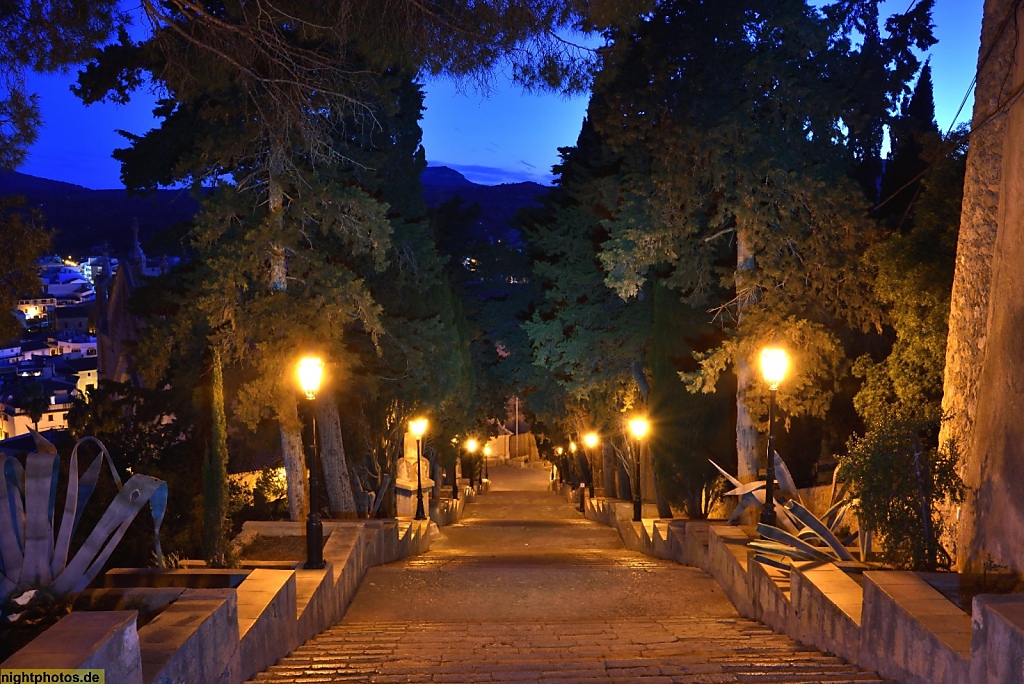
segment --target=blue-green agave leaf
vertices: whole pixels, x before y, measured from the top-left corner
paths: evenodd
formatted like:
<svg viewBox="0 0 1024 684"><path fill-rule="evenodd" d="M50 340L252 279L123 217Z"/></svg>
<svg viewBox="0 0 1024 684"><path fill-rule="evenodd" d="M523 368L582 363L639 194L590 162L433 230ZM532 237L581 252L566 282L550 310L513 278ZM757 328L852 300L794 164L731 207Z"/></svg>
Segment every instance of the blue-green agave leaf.
<svg viewBox="0 0 1024 684"><path fill-rule="evenodd" d="M807 509L796 501L790 501L785 505L794 515L812 531L835 553L840 560L851 561L853 557L831 531Z"/></svg>
<svg viewBox="0 0 1024 684"><path fill-rule="evenodd" d="M150 476L136 474L131 477L118 493L82 546L53 583L52 588L53 593L62 594L80 591L86 587L99 572L141 508L147 503L158 489L166 489L166 483Z"/></svg>
<svg viewBox="0 0 1024 684"><path fill-rule="evenodd" d="M24 556L20 584L28 586L46 586L52 578L50 568L54 546L51 503L59 470L59 456L51 453L30 453L26 459L25 506L26 523L25 533Z"/></svg>
<svg viewBox="0 0 1024 684"><path fill-rule="evenodd" d="M763 536L774 541L789 545L816 560L821 560L831 562L836 559L823 552L793 535L786 532L776 527L758 523L756 531Z"/></svg>

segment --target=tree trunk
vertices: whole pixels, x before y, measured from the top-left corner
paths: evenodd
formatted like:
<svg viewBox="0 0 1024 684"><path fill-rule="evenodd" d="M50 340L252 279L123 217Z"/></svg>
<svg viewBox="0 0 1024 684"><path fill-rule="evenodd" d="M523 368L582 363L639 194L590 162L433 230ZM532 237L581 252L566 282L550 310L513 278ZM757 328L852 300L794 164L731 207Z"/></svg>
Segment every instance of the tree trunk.
<svg viewBox="0 0 1024 684"><path fill-rule="evenodd" d="M222 364L219 350L214 348L212 352L211 365L212 377L210 411L210 444L207 450L203 473L203 501L204 505L203 528L203 549L206 560L214 567L225 567L225 561L227 501L227 473L228 451L226 437L226 421L224 407Z"/></svg>
<svg viewBox="0 0 1024 684"><path fill-rule="evenodd" d="M632 500L631 476L627 469L624 459L616 457L615 459L616 463L618 498L628 501Z"/></svg>
<svg viewBox="0 0 1024 684"><path fill-rule="evenodd" d="M747 394L755 379L747 359L739 357L734 360L737 381L736 400L737 413L736 432L737 460L737 478L742 482L749 482L755 480L758 474L758 431L754 423L746 400ZM747 241L741 231L737 230L737 258L736 285L738 314L737 326L742 326L742 311L745 306L744 293L749 275L755 268L755 259Z"/></svg>
<svg viewBox="0 0 1024 684"><path fill-rule="evenodd" d="M335 396L328 391L317 398L317 424L320 443L320 453L325 485L331 512L336 513L355 515L356 508L348 466L346 460L338 408Z"/></svg>
<svg viewBox="0 0 1024 684"><path fill-rule="evenodd" d="M616 465L617 457L611 444L607 441L603 441L602 446L602 459L603 463L602 468L603 475L604 495L609 498L616 498L618 493L616 481L617 470Z"/></svg>
<svg viewBox="0 0 1024 684"><path fill-rule="evenodd" d="M294 398L289 398L283 410L288 419L280 421L280 437L286 477L286 487L289 506L289 515L291 520L303 520L309 512L307 469L301 435L301 427ZM268 169L268 206L271 217L277 224L279 233L283 230L284 213L283 208L283 189L278 181L279 155L272 149ZM286 262L283 248L271 243L268 247L268 258L270 266L269 280L271 291L283 291L287 289L286 276Z"/></svg>
<svg viewBox="0 0 1024 684"><path fill-rule="evenodd" d="M745 359L737 359L735 363L737 381L736 402L737 415L736 432L737 462L737 478L742 482L749 482L756 479L759 471L758 444L759 433L754 423L746 398L749 389L755 381L754 372Z"/></svg>
<svg viewBox="0 0 1024 684"><path fill-rule="evenodd" d="M286 488L289 507L289 516L291 520L296 521L303 520L308 513L307 485L307 474L296 402L292 398L284 409L289 418L288 422L282 421L280 431L282 452L286 477ZM293 426L288 428L285 424Z"/></svg>
<svg viewBox="0 0 1024 684"><path fill-rule="evenodd" d="M279 244L271 243L268 247L270 270L269 276L271 289L277 291L283 291L287 289L287 268L284 250ZM276 224L278 234L282 233L284 224L284 209L283 205L284 197L283 189L277 178L277 174L272 168L268 180L268 209L272 222Z"/></svg>
<svg viewBox="0 0 1024 684"><path fill-rule="evenodd" d="M442 469L438 457L436 457L431 463L431 478L434 483L431 489L430 498L435 501L440 499L440 486L442 475Z"/></svg>
<svg viewBox="0 0 1024 684"><path fill-rule="evenodd" d="M652 475L654 496L659 518L664 519L673 519L673 514L670 504L665 500L661 493L658 483L658 478L653 468L652 469Z"/></svg>

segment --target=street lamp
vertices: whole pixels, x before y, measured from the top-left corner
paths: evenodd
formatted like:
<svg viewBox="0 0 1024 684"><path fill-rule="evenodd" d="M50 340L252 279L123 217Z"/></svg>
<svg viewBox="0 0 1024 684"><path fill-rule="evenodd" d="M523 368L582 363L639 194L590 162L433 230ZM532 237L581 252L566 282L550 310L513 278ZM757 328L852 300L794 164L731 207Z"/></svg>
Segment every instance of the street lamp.
<svg viewBox="0 0 1024 684"><path fill-rule="evenodd" d="M775 526L776 520L774 493L775 469L773 423L776 395L777 390L786 373L788 366L788 357L786 351L780 348L769 347L762 350L761 355L762 374L769 387L768 444L767 448L765 502L761 512L760 523Z"/></svg>
<svg viewBox="0 0 1024 684"><path fill-rule="evenodd" d="M323 361L317 357L305 357L300 360L297 369L299 385L306 399L300 403L303 427L302 439L308 472L308 487L309 511L306 524L306 535L307 557L305 567L309 569L320 569L325 567L322 550L323 544L323 526L319 516L316 495L319 488L316 478L316 464L319 458L319 446L317 437L315 413L317 393L321 384L323 369Z"/></svg>
<svg viewBox="0 0 1024 684"><path fill-rule="evenodd" d="M474 454L478 448L478 444L477 440L471 438L466 441L465 446L466 450L470 455L470 459L467 460L472 462L472 454ZM453 496L457 499L457 483L453 485ZM485 454L487 450L485 447Z"/></svg>
<svg viewBox="0 0 1024 684"><path fill-rule="evenodd" d="M421 468L422 437L426 430L427 426L427 418L421 418L410 421L409 426L410 431L416 437L417 451L417 509L414 518L416 520L426 520L426 517L423 500Z"/></svg>
<svg viewBox="0 0 1024 684"><path fill-rule="evenodd" d="M641 474L641 463L642 441L649 429L649 424L646 419L638 417L630 420L629 427L637 442L637 448L634 466L634 490L633 494L634 504L634 514L633 521L638 522L642 520L642 509L641 486L640 482Z"/></svg>
<svg viewBox="0 0 1024 684"><path fill-rule="evenodd" d="M595 432L590 432L585 435L583 439L585 445L588 449L593 450L599 442L599 437ZM588 484L589 488L589 493L592 499L595 496L594 489L593 464L590 468L591 471Z"/></svg>
<svg viewBox="0 0 1024 684"><path fill-rule="evenodd" d="M575 442L571 440L569 444L570 458L574 468L580 467L581 472L581 476L579 484L578 496L579 502L579 510L581 513L585 513L585 499L584 490L586 482L586 475L576 458L577 446Z"/></svg>
<svg viewBox="0 0 1024 684"><path fill-rule="evenodd" d="M491 453L491 448L489 444L484 446L483 450L484 464L484 478L489 480L488 460Z"/></svg>

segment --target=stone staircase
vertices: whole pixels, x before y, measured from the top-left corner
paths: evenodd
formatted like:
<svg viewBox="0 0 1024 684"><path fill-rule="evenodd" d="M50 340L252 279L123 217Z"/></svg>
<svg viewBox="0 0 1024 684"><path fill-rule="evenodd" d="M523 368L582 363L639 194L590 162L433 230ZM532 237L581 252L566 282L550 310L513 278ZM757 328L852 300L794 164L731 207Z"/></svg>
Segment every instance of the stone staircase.
<svg viewBox="0 0 1024 684"><path fill-rule="evenodd" d="M715 580L702 571L631 550L616 531L580 518L579 510L547 492L546 473L540 472L533 488L495 490L466 509L465 518L445 530L429 553L371 568L342 620L254 677L253 682L367 682L524 682L528 683L615 682L643 684L757 682L762 684L889 681L831 654L809 648L757 622L740 616ZM671 545L698 541L671 521L625 522L640 540L656 541L667 555ZM525 469L509 475L527 479Z"/></svg>
<svg viewBox="0 0 1024 684"><path fill-rule="evenodd" d="M631 618L593 619L580 615L580 619L512 621L342 623L326 631L256 677L253 682L371 682L375 683L408 682L577 682L698 683L757 682L761 684L890 681L860 670L836 657L807 648L752 621L741 618Z"/></svg>

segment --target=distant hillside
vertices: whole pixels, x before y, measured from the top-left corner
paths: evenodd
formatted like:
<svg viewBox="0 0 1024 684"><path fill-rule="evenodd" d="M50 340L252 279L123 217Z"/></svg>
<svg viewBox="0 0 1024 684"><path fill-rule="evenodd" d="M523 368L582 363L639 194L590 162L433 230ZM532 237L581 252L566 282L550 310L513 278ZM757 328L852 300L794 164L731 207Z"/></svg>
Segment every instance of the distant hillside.
<svg viewBox="0 0 1024 684"><path fill-rule="evenodd" d="M448 167L440 166L428 166L421 176L421 180L425 186L429 186L437 188L446 187L461 187L475 185L458 172Z"/></svg>
<svg viewBox="0 0 1024 684"><path fill-rule="evenodd" d="M0 196L23 195L29 205L40 210L56 231L54 252L85 256L93 247L108 244L112 254L124 254L131 246L133 220L138 221L141 242L149 254L180 252L180 241L184 233L183 225L193 217L199 205L185 190L163 190L143 196L132 196L122 190L92 190L79 186L13 172L0 172ZM533 182L487 186L472 183L456 171L446 167L428 167L422 176L425 200L429 206L436 206L458 196L467 207L478 203L482 213L477 227L483 232L506 237L513 216L521 207L534 204L548 188Z"/></svg>
<svg viewBox="0 0 1024 684"><path fill-rule="evenodd" d="M518 235L511 227L515 214L523 207L537 204L549 188L534 182L526 182L489 186L472 183L456 171L446 167L428 167L422 177L424 188L424 198L428 206L435 207L446 201L459 198L466 208L478 203L481 211L477 227L481 232L507 239L518 240Z"/></svg>
<svg viewBox="0 0 1024 684"><path fill-rule="evenodd" d="M53 248L56 253L86 256L95 247L108 245L112 254L123 254L131 247L133 221L137 219L141 242L152 252L176 252L180 250L174 244L182 233L181 226L192 218L198 209L198 204L185 190L162 190L146 196L129 195L125 190L91 190L77 185L44 179L14 172L0 172L0 196L19 195L24 197L28 205L41 211L49 225L56 229Z"/></svg>

